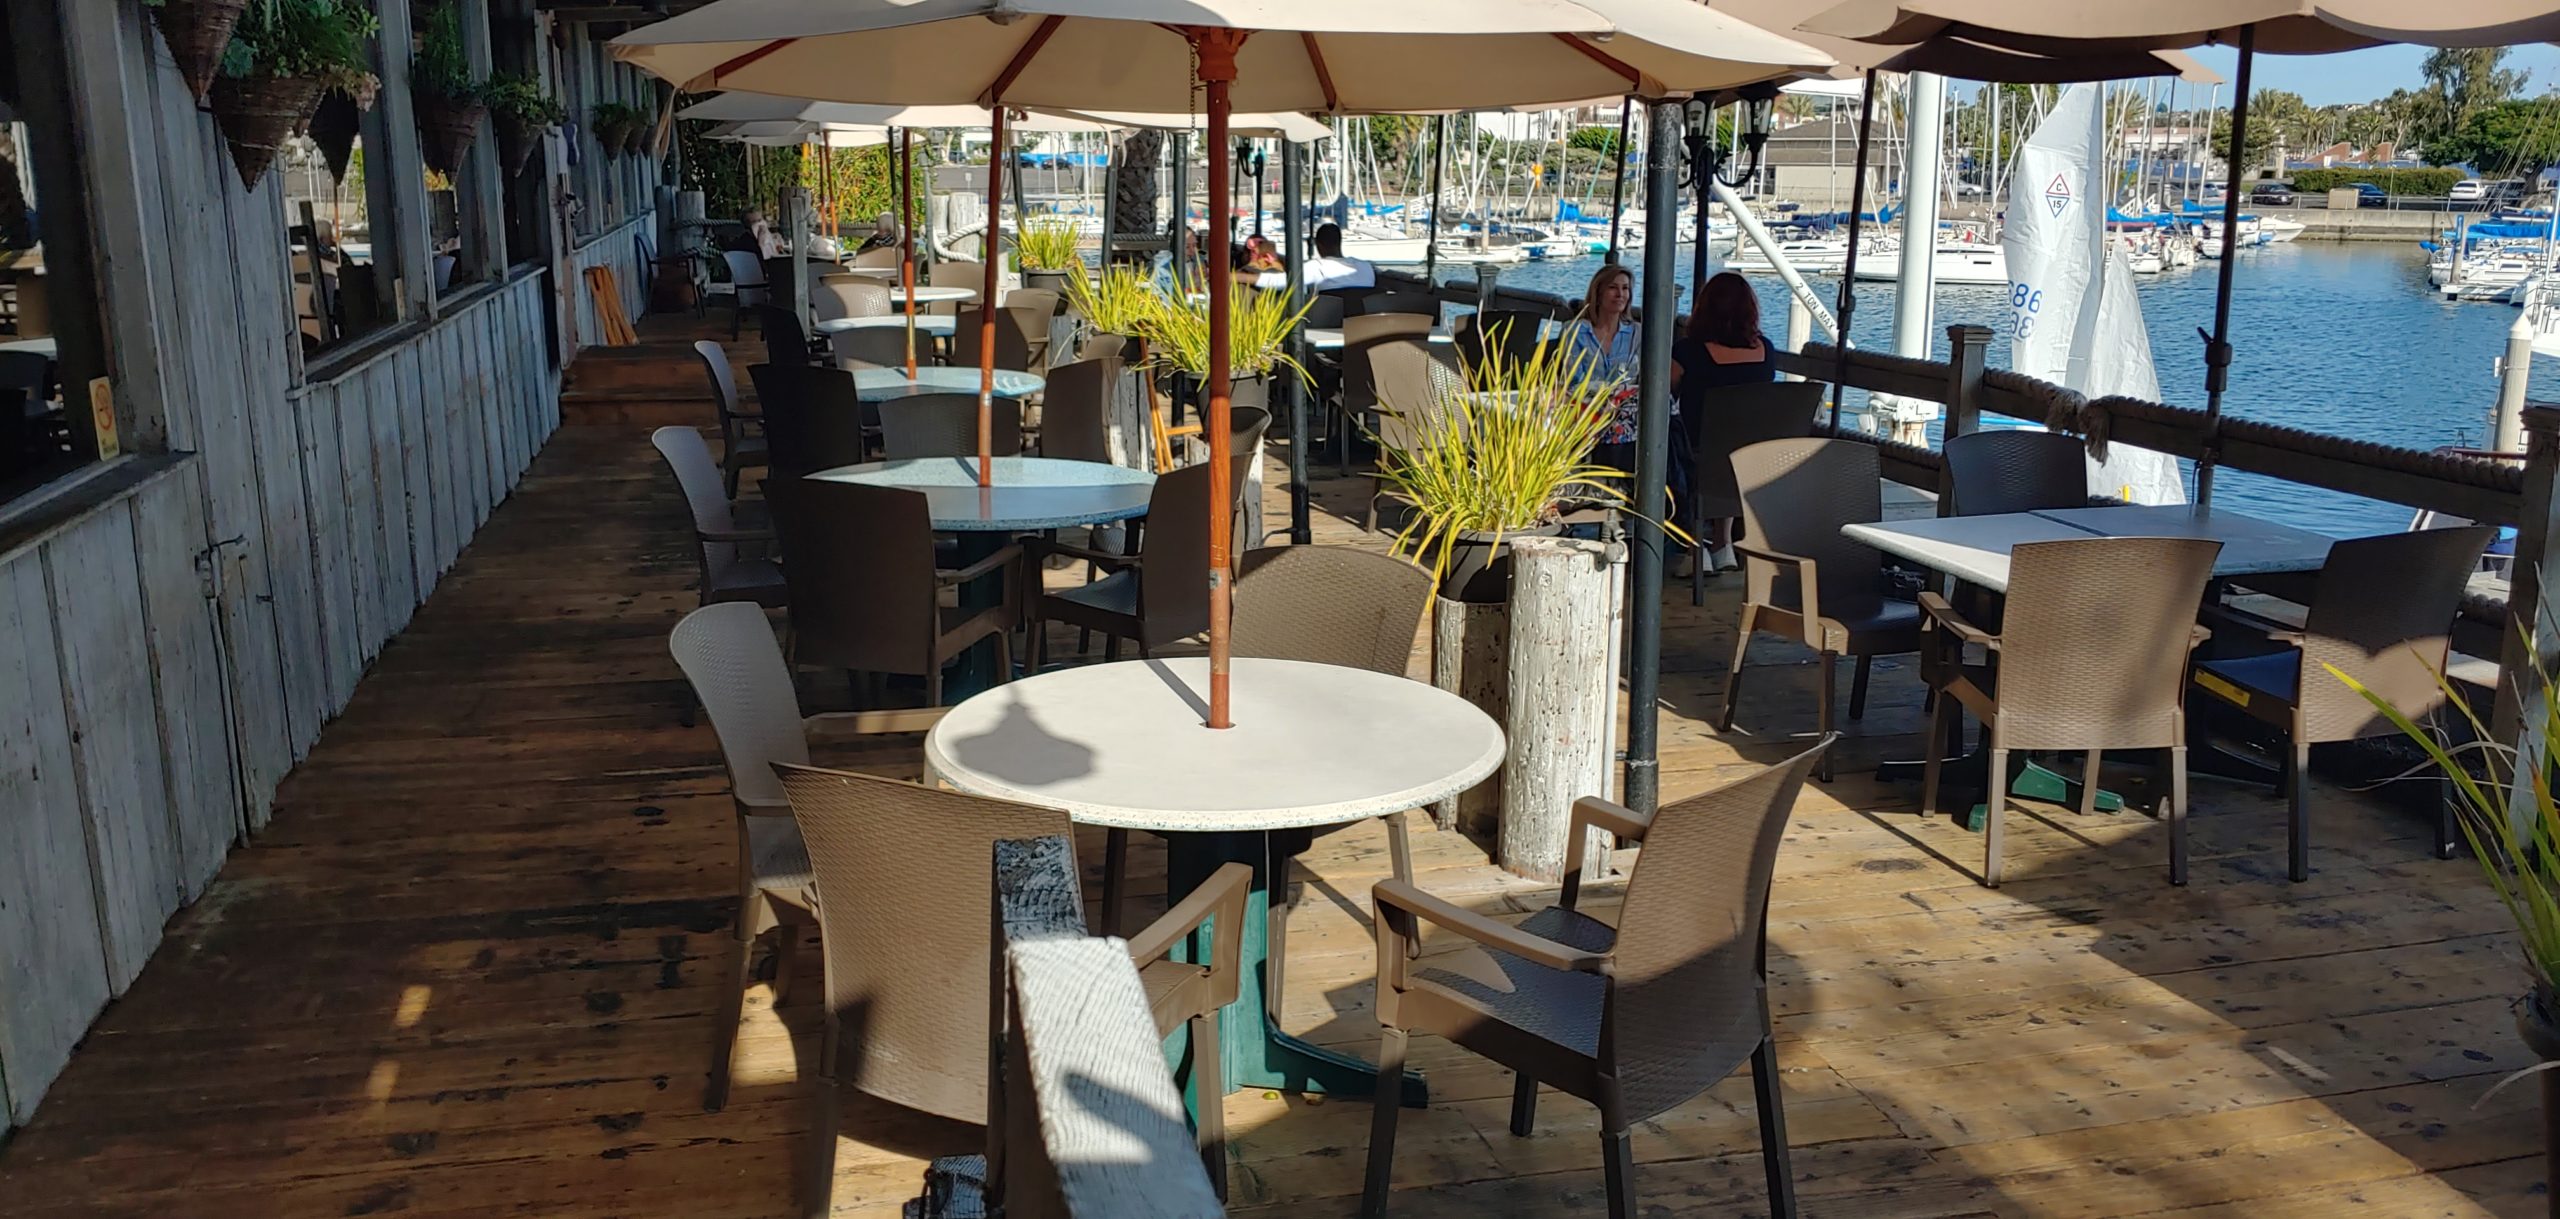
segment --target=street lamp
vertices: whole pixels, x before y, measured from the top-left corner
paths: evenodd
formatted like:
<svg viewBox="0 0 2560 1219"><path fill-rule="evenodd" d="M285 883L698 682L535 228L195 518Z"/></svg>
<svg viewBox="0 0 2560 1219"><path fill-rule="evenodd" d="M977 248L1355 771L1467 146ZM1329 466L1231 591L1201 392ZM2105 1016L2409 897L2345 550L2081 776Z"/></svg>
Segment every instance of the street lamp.
<svg viewBox="0 0 2560 1219"><path fill-rule="evenodd" d="M1714 95L1694 96L1683 105L1685 162L1681 185L1702 188L1710 178L1730 188L1739 187L1757 174L1774 119L1774 104L1780 90L1773 84L1759 84ZM1737 107L1741 134L1739 156L1733 150L1717 144L1713 115L1720 103L1729 101ZM1728 166L1728 161L1739 161L1738 165Z"/></svg>

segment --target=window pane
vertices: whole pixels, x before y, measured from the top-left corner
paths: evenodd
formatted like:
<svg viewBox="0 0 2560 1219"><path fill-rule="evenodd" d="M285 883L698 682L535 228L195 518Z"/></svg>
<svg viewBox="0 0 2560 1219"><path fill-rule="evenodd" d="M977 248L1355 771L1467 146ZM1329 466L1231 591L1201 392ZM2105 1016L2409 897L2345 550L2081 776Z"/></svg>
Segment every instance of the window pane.
<svg viewBox="0 0 2560 1219"><path fill-rule="evenodd" d="M60 54L47 53L54 31L12 28L9 10L0 7L0 503L97 458L98 450L83 387L100 372L96 327L82 320L95 314L84 266L85 244L76 180L50 195L45 187L73 173Z"/></svg>

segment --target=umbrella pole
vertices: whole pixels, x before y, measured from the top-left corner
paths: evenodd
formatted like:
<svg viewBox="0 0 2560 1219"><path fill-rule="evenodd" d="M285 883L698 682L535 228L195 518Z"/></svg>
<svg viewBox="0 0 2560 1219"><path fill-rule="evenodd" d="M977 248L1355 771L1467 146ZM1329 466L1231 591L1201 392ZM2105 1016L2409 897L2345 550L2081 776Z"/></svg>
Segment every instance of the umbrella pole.
<svg viewBox="0 0 2560 1219"><path fill-rule="evenodd" d="M1430 179L1430 207L1427 232L1425 283L1427 290L1436 291L1437 242L1439 238L1443 179L1449 116L1441 115L1435 121Z"/></svg>
<svg viewBox="0 0 2560 1219"><path fill-rule="evenodd" d="M2207 440L2196 468L2195 512L2201 516L2210 510L2220 418L2233 354L2228 338L2235 265L2236 233L2245 164L2245 153L2254 47L2254 25L2243 25L2240 34L2221 241L2223 253L2217 271L2214 322L2206 350Z"/></svg>
<svg viewBox="0 0 2560 1219"><path fill-rule="evenodd" d="M1678 189L1682 119L1679 103L1654 104L1648 115L1647 196L1648 239L1644 254L1636 466L1632 519L1627 652L1629 711L1624 790L1628 807L1647 814L1655 809L1659 797L1657 748L1664 543L1670 427L1673 319L1676 308Z"/></svg>
<svg viewBox="0 0 2560 1219"><path fill-rule="evenodd" d="M1309 427L1306 386L1300 377L1293 375L1279 378L1290 408L1290 448L1291 544L1311 545L1311 506L1306 476ZM1304 186L1300 146L1283 138L1279 143L1282 154L1282 230L1288 290L1293 305L1301 300L1304 292L1303 218L1300 211ZM1292 336L1293 344L1303 343L1303 333ZM1307 354L1300 349L1297 354L1303 366Z"/></svg>
<svg viewBox="0 0 2560 1219"><path fill-rule="evenodd" d="M1001 257L999 219L1003 199L1004 151L1007 142L1005 109L999 97L991 108L992 147L988 164L988 198L983 230L984 242L982 289L979 305L980 325L979 353L981 380L978 408L978 483L981 487L992 486L992 408L995 365L998 268Z"/></svg>
<svg viewBox="0 0 2560 1219"><path fill-rule="evenodd" d="M1632 109L1636 102L1631 98L1622 98L1620 123L1614 148L1616 160L1612 194L1612 212L1609 224L1609 239L1604 261L1611 266L1620 262L1621 217L1623 210L1629 137Z"/></svg>
<svg viewBox="0 0 2560 1219"><path fill-rule="evenodd" d="M898 132L899 149L892 177L900 202L901 274L906 341L906 369L908 378L913 381L918 375L915 290L913 186L912 129L901 128Z"/></svg>
<svg viewBox="0 0 2560 1219"><path fill-rule="evenodd" d="M1709 275L1710 262L1709 213L1712 173L1707 165L1694 166L1696 201L1696 231L1693 253L1689 316L1693 323L1702 310L1703 290ZM1741 110L1737 105L1734 117L1736 129L1741 125Z"/></svg>
<svg viewBox="0 0 2560 1219"><path fill-rule="evenodd" d="M1208 412L1204 424L1210 454L1211 480L1209 601L1210 705L1207 726L1214 729L1229 728L1230 604L1229 572L1232 560L1233 512L1236 506L1231 470L1230 303L1232 292L1228 243L1213 232L1208 251L1209 341L1207 386ZM1229 156L1230 87L1236 75L1235 57L1244 34L1229 29L1203 29L1194 34L1200 77L1205 87L1210 182L1226 182Z"/></svg>
<svg viewBox="0 0 2560 1219"><path fill-rule="evenodd" d="M1855 277L1869 156L1876 74L1871 70L1864 74L1853 175L1848 242L1840 284L1836 311L1838 330L1834 345L1836 355L1827 430L1838 433L1848 349L1850 345L1855 302Z"/></svg>

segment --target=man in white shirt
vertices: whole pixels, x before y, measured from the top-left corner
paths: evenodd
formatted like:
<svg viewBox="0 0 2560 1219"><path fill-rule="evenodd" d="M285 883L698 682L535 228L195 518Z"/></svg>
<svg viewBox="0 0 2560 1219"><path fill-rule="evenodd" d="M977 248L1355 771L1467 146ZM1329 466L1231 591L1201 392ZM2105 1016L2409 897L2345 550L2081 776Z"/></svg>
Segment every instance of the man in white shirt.
<svg viewBox="0 0 2560 1219"><path fill-rule="evenodd" d="M1341 231L1337 225L1328 222L1314 232L1316 255L1303 265L1303 288L1308 294L1343 288L1372 288L1376 286L1375 266L1368 261L1343 255ZM1265 272L1256 281L1256 287L1274 291L1287 285L1285 272Z"/></svg>

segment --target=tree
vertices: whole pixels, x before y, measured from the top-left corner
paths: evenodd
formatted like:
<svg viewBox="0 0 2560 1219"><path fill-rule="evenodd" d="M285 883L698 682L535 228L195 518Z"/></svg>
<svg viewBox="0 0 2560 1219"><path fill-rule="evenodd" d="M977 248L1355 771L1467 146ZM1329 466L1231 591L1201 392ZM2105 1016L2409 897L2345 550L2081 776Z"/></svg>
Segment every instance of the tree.
<svg viewBox="0 0 2560 1219"><path fill-rule="evenodd" d="M2518 97L2527 83L2527 73L2500 67L2509 52L2508 47L2442 48L2430 52L2421 69L2428 84L2422 93L2417 138L2427 144L2460 134L2472 115L2485 108ZM2428 153L2433 164L2449 163L2432 152Z"/></svg>
<svg viewBox="0 0 2560 1219"><path fill-rule="evenodd" d="M2494 177L2534 178L2551 165L2560 164L2560 98L2547 97L2529 100L2511 100L2494 103L2474 111L2455 132L2428 142L2427 159L2436 164L2468 163L2484 175Z"/></svg>
<svg viewBox="0 0 2560 1219"><path fill-rule="evenodd" d="M2310 139L2315 115L2298 93L2263 88L2250 96L2248 136L2240 159L2244 172L2266 164L2279 144L2289 148L2300 148ZM2215 115L2211 146L2214 155L2228 162L2231 158L2230 115L2226 112Z"/></svg>

